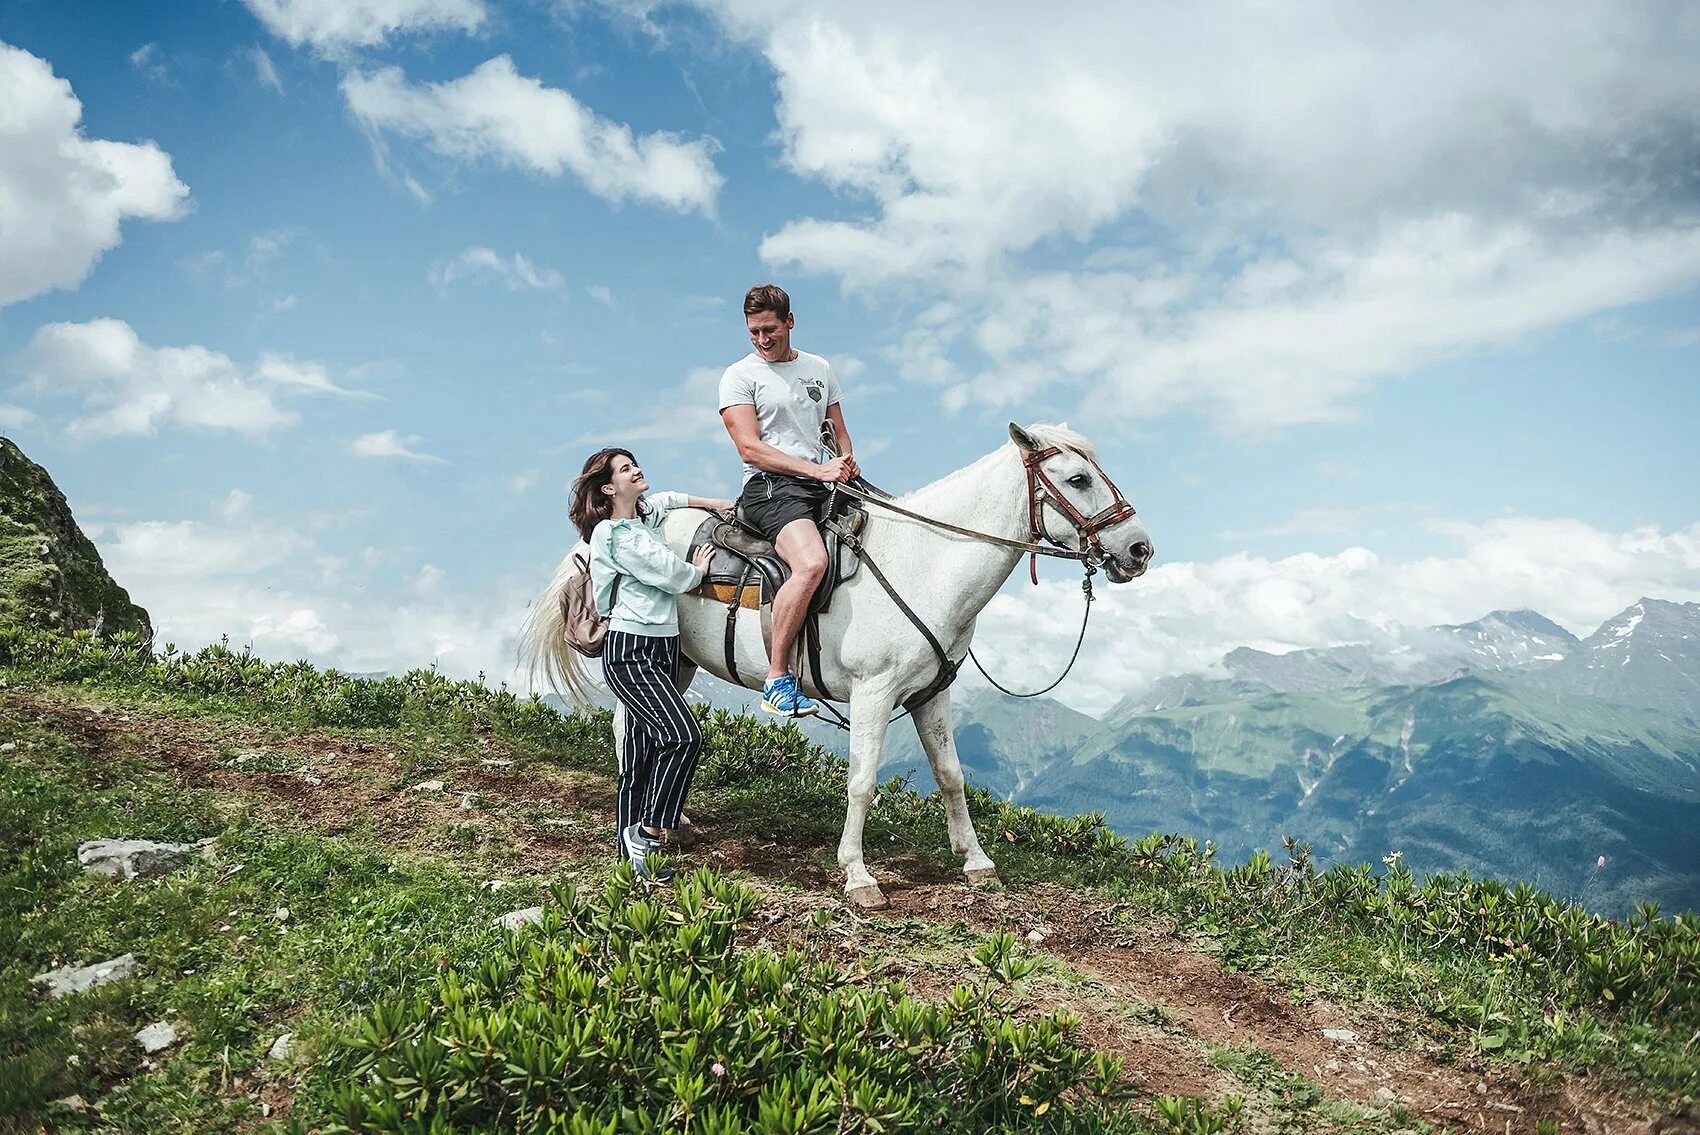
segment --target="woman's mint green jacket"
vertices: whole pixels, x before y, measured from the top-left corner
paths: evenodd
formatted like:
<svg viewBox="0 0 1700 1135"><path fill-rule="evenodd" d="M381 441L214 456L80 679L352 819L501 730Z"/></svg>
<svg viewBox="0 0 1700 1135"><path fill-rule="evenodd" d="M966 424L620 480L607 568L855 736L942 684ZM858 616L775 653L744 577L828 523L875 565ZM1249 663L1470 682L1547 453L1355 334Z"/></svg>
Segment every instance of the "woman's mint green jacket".
<svg viewBox="0 0 1700 1135"><path fill-rule="evenodd" d="M609 630L652 637L677 635L677 594L694 589L703 579L702 571L679 557L667 546L659 530L668 512L687 505L687 494L664 491L646 494L639 503L640 517L602 520L594 527L590 541L590 571L597 612L610 615ZM618 594L614 597L614 580L620 578Z"/></svg>

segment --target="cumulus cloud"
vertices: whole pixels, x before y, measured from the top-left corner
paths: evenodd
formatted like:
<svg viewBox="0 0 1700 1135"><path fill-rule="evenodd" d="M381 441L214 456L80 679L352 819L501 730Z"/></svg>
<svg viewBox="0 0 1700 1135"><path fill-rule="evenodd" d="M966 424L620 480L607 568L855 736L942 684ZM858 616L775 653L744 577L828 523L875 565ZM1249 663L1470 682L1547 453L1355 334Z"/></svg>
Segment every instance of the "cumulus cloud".
<svg viewBox="0 0 1700 1135"><path fill-rule="evenodd" d="M510 291L536 290L543 291L560 291L566 282L559 272L551 268L540 268L522 253L517 252L508 260L490 248L474 246L466 249L454 257L434 264L427 274L432 284L441 289L458 280L465 279L481 282L499 283Z"/></svg>
<svg viewBox="0 0 1700 1135"><path fill-rule="evenodd" d="M1413 560L1389 560L1362 546L1330 556L1304 554L1272 560L1241 553L1210 562L1160 563L1141 579L1120 587L1100 586L1086 647L1075 670L1055 695L1075 707L1096 713L1155 678L1177 673L1208 671L1229 650L1243 645L1276 652L1365 641L1395 625L1422 626L1468 622L1497 609L1533 608L1582 636L1641 596L1700 602L1700 523L1670 533L1651 526L1611 532L1575 520L1520 517L1475 524L1432 519L1425 524L1442 550ZM1080 603L1077 581L1048 581L999 594L979 618L975 653L999 681L1017 688L1041 686L1059 674L1074 644Z"/></svg>
<svg viewBox="0 0 1700 1135"><path fill-rule="evenodd" d="M297 47L307 46L329 56L351 48L380 46L396 35L442 31L476 32L487 16L482 0L242 0L271 33Z"/></svg>
<svg viewBox="0 0 1700 1135"><path fill-rule="evenodd" d="M851 289L898 288L945 304L896 346L908 377L938 386L947 406L1014 403L1078 389L1099 405L1139 417L1201 408L1239 427L1338 418L1373 381L1463 352L1498 347L1555 325L1700 284L1700 21L1672 7L1582 8L1559 18L1533 1L1462 10L1365 8L1345 1L1292 8L1083 2L1039 21L1017 4L699 0L733 39L762 51L777 77L780 156L792 171L842 194L843 214L793 219L765 237L761 252L770 264L835 275ZM647 4L644 18L665 24L666 8Z"/></svg>
<svg viewBox="0 0 1700 1135"><path fill-rule="evenodd" d="M444 459L424 452L415 448L425 442L422 437L415 435L404 438L394 429L361 435L350 442L350 451L356 456L368 458L382 458L401 459L430 464L445 464Z"/></svg>
<svg viewBox="0 0 1700 1135"><path fill-rule="evenodd" d="M277 661L301 658L353 672L398 672L435 663L452 676L471 677L482 671L493 681L513 676L516 637L530 592L511 583L460 595L447 574L432 565L406 565L394 580L380 576L382 567L348 565L322 553L315 533L264 520L245 498L234 511L227 500L214 521L151 521L94 526L89 531L109 568L153 618L160 640L193 649L227 636L234 646L251 645L257 654Z"/></svg>
<svg viewBox="0 0 1700 1135"><path fill-rule="evenodd" d="M79 126L83 108L68 82L55 76L47 61L0 41L0 202L0 307L49 291L78 287L102 255L121 243L121 222L126 219L174 220L183 215L189 190L174 174L171 158L152 141L138 144L85 139Z"/></svg>
<svg viewBox="0 0 1700 1135"><path fill-rule="evenodd" d="M125 321L99 318L85 323L51 323L40 328L14 362L32 392L49 399L74 398L81 402L81 413L68 423L71 435L88 438L154 434L166 426L231 430L255 436L295 423L300 416L283 401L301 395L359 396L335 383L323 364L267 353L247 367L206 346L154 347L144 343Z"/></svg>
<svg viewBox="0 0 1700 1135"><path fill-rule="evenodd" d="M714 143L707 139L687 140L675 133L659 132L637 136L629 126L601 117L564 90L545 86L539 79L520 76L506 55L489 60L462 78L438 84L411 85L398 67L347 74L341 87L352 115L375 136L383 131L421 140L435 153L459 161L487 160L554 178L571 174L593 194L612 202L636 199L679 211L711 214L722 178L712 163Z"/></svg>

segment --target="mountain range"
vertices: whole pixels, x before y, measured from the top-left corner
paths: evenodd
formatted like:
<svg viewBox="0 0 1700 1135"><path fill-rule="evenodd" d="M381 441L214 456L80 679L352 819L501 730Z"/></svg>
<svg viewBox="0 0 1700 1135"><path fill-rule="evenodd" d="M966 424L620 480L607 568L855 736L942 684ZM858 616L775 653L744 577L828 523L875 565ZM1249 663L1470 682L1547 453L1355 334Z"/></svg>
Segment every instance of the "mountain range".
<svg viewBox="0 0 1700 1135"><path fill-rule="evenodd" d="M1602 910L1623 911L1641 901L1657 901L1668 909L1700 909L1700 606L1643 598L1581 640L1534 611L1501 611L1464 625L1393 629L1378 641L1276 654L1241 647L1223 657L1219 673L1170 676L1125 697L1097 720L1045 698L1021 701L981 689L957 697L954 731L966 776L1008 800L1053 812L1103 811L1111 827L1132 838L1160 829L1209 838L1232 860L1261 847L1278 852L1284 835L1312 844L1320 860L1373 863L1395 850L1418 872L1459 871L1524 879ZM926 762L913 736L894 728L881 767L931 784Z"/></svg>

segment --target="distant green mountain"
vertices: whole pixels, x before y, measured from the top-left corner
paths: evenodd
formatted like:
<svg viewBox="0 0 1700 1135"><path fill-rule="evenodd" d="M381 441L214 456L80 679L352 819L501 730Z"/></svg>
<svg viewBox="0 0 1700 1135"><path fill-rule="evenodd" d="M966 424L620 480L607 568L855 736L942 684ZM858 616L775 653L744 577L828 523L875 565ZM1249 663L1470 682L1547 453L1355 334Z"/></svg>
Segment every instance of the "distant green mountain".
<svg viewBox="0 0 1700 1135"><path fill-rule="evenodd" d="M1327 859L1374 862L1395 849L1420 873L1459 869L1524 879L1613 911L1651 898L1671 909L1700 908L1700 729L1681 716L1544 690L1530 683L1471 674L1435 685L1286 694L1154 712L1133 718L1043 770L1015 799L1046 811L1100 810L1124 834L1178 830L1213 839L1231 860L1259 847L1278 849L1281 834L1310 842Z"/></svg>

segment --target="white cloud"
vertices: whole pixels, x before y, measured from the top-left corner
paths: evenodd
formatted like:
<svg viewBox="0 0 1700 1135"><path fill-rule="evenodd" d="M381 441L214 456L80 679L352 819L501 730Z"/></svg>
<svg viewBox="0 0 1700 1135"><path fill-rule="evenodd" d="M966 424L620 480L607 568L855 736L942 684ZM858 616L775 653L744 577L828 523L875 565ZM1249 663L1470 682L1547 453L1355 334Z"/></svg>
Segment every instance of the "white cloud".
<svg viewBox="0 0 1700 1135"><path fill-rule="evenodd" d="M370 458L396 458L426 463L444 464L444 459L413 448L423 443L424 439L417 435L403 438L393 429L358 436L350 444L350 451L356 456Z"/></svg>
<svg viewBox="0 0 1700 1135"><path fill-rule="evenodd" d="M1241 428L1338 418L1371 383L1462 352L1499 348L1567 322L1700 284L1700 26L1672 9L1589 7L1559 17L1531 0L1460 14L1431 8L1368 8L1343 0L1298 8L1082 2L1037 21L1019 4L699 0L735 40L756 46L776 73L778 138L787 167L842 194L841 214L793 219L768 234L761 249L768 263L838 276L848 288L949 304L895 347L908 377L940 387L946 406L1052 400L1060 387L1131 416L1201 409ZM666 21L664 6L640 5L644 20Z"/></svg>
<svg viewBox="0 0 1700 1135"><path fill-rule="evenodd" d="M284 89L281 78L272 59L264 49L254 45L247 53L254 70L255 76L261 84L275 93L282 94Z"/></svg>
<svg viewBox="0 0 1700 1135"><path fill-rule="evenodd" d="M1447 550L1414 560L1393 562L1359 546L1329 557L1307 553L1273 561L1240 553L1211 562L1158 563L1144 578L1118 587L1101 584L1082 660L1055 696L1079 708L1098 713L1124 694L1164 675L1208 670L1230 649L1242 645L1276 651L1362 641L1391 626L1471 622L1495 609L1533 608L1583 636L1642 595L1679 601L1700 601L1700 523L1667 534L1652 526L1613 532L1572 520L1517 517L1476 524L1431 520L1426 526ZM975 652L997 680L1018 689L1040 687L1059 673L1072 648L1080 611L1078 581L1046 579L1038 588L1024 587L998 595L979 619Z"/></svg>
<svg viewBox="0 0 1700 1135"><path fill-rule="evenodd" d="M636 136L629 126L598 116L564 90L544 86L540 80L520 76L506 55L489 60L462 78L438 84L410 85L400 68L389 67L372 72L351 71L341 85L352 115L374 134L385 131L423 140L435 153L460 161L488 160L551 177L573 174L593 194L615 203L634 198L676 210L712 214L715 196L723 180L712 164L713 142L707 139L687 140L666 131Z"/></svg>
<svg viewBox="0 0 1700 1135"><path fill-rule="evenodd" d="M83 412L68 424L71 435L91 438L155 434L163 426L232 430L256 436L296 422L299 415L280 401L294 395L360 396L335 384L323 364L264 353L254 365L242 366L223 354L202 346L157 348L145 344L125 321L99 318L85 323L53 323L41 327L14 361L33 393L51 399L79 399Z"/></svg>
<svg viewBox="0 0 1700 1135"><path fill-rule="evenodd" d="M510 291L534 290L559 291L565 286L564 277L553 268L538 268L521 252L505 260L494 250L473 245L454 257L434 264L427 273L429 279L439 290L460 279L500 283Z"/></svg>
<svg viewBox="0 0 1700 1135"><path fill-rule="evenodd" d="M78 287L102 255L121 243L120 224L126 218L173 220L183 215L189 190L174 174L171 158L152 142L133 144L84 138L79 127L83 107L66 81L56 77L47 61L0 41L0 203L0 307L52 290Z"/></svg>
<svg viewBox="0 0 1700 1135"><path fill-rule="evenodd" d="M308 46L326 54L337 54L351 47L377 47L397 35L441 31L474 32L488 16L481 0L242 0L271 33L297 47Z"/></svg>
<svg viewBox="0 0 1700 1135"><path fill-rule="evenodd" d="M131 53L129 60L133 68L151 83L157 85L170 85L171 81L158 44L151 42Z"/></svg>
<svg viewBox="0 0 1700 1135"><path fill-rule="evenodd" d="M611 308L615 307L615 299L611 289L604 285L595 284L586 286L585 291L592 299Z"/></svg>
<svg viewBox="0 0 1700 1135"><path fill-rule="evenodd" d="M636 445L650 440L684 444L727 439L724 423L716 411L719 381L725 367L698 367L689 369L683 382L645 401L646 412L636 414L637 406L622 406L622 424L615 429L590 431L575 438L571 445Z"/></svg>
<svg viewBox="0 0 1700 1135"><path fill-rule="evenodd" d="M0 403L0 428L9 429L16 429L30 424L36 420L36 415L26 408L6 403Z"/></svg>
<svg viewBox="0 0 1700 1135"><path fill-rule="evenodd" d="M90 532L111 572L152 616L159 640L192 649L227 636L234 647L251 645L258 655L277 661L303 658L352 672L399 672L435 663L452 676L471 677L483 670L493 682L514 676L515 643L532 589L511 584L479 589L471 597L456 593L447 574L432 565L403 565L400 575L375 579L372 573L392 570L386 563L367 564L344 578L340 560L319 554L314 534L256 518L247 500L234 516L222 505L220 522L158 521L91 526ZM312 576L296 569L309 563L320 567Z"/></svg>

